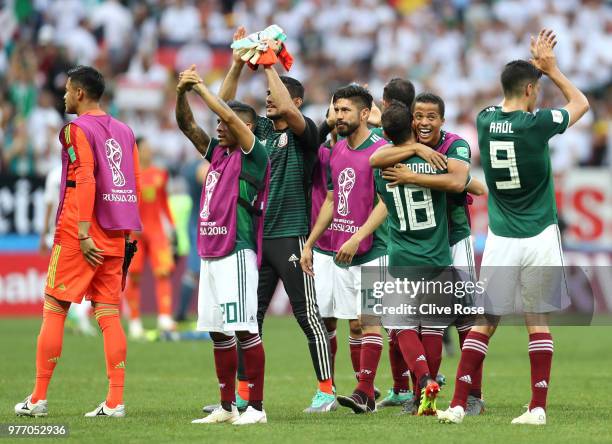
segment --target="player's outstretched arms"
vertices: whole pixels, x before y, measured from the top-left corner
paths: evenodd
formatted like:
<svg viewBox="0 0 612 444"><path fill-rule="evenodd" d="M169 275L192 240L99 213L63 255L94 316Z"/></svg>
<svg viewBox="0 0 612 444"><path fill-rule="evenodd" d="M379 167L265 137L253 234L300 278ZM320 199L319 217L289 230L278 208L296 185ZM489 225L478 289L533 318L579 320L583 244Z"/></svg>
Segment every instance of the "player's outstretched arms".
<svg viewBox="0 0 612 444"><path fill-rule="evenodd" d="M312 264L312 249L319 238L331 224L333 217L333 191L328 191L325 200L322 205L319 214L308 238L305 243L301 253L300 264L304 273L314 277L314 274Z"/></svg>
<svg viewBox="0 0 612 444"><path fill-rule="evenodd" d="M186 136L200 153L205 155L210 142L210 136L200 127L196 123L191 109L186 96L188 91L192 88L194 84L191 77L186 74L191 70L195 71L195 66L192 66L189 70L182 72L179 77L179 82L177 86L177 99L175 111L175 117L179 128Z"/></svg>
<svg viewBox="0 0 612 444"><path fill-rule="evenodd" d="M336 261L340 263L350 264L359 247L361 241L362 241L375 232L376 229L386 220L388 213L387 208L383 200L379 196L379 201L370 214L365 222L353 236L341 246L336 255Z"/></svg>
<svg viewBox="0 0 612 444"><path fill-rule="evenodd" d="M252 150L255 140L255 136L249 127L222 99L211 93L209 89L202 83L198 83L192 88L205 102L209 107L227 126L236 139L243 152L247 154Z"/></svg>
<svg viewBox="0 0 612 444"><path fill-rule="evenodd" d="M298 107L294 102L289 92L276 71L273 66L265 66L264 72L265 72L271 97L279 113L287 123L292 132L298 136L302 135L306 128L306 122L304 117Z"/></svg>
<svg viewBox="0 0 612 444"><path fill-rule="evenodd" d="M466 191L471 194L477 196L481 196L487 194L487 190L486 185L477 179L472 177L470 181L466 187Z"/></svg>
<svg viewBox="0 0 612 444"><path fill-rule="evenodd" d="M241 58L238 49L234 49L232 55L232 63L230 68L223 81L219 91L219 96L222 100L227 101L235 99L237 91L237 88L240 76L245 63ZM246 29L241 25L235 32L233 36L233 41L239 40L247 36Z"/></svg>
<svg viewBox="0 0 612 444"><path fill-rule="evenodd" d="M530 49L532 57L531 63L549 77L562 92L568 103L563 108L569 113L569 120L568 127L571 126L581 118L589 110L589 104L586 97L560 70L557 65L556 58L553 50L557 43L557 37L553 31L548 29L542 29L537 38L531 38L531 44Z"/></svg>
<svg viewBox="0 0 612 444"><path fill-rule="evenodd" d="M412 143L399 146L389 145L385 145L372 154L369 159L371 167L383 169L394 165L415 155L417 155L425 160L435 169L442 170L446 169L446 156L441 154L427 146L419 143Z"/></svg>
<svg viewBox="0 0 612 444"><path fill-rule="evenodd" d="M336 122L336 116L335 109L333 103L333 96L330 100L330 104L327 112L326 117L319 126L318 130L319 140L319 144L323 143L327 137L328 134L332 131L335 126Z"/></svg>

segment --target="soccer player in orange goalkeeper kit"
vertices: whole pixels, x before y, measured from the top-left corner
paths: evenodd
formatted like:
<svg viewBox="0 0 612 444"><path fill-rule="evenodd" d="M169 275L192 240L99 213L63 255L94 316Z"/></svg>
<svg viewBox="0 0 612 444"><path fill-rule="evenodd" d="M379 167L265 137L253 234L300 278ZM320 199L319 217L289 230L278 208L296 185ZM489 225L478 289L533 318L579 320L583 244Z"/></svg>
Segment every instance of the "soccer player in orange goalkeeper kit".
<svg viewBox="0 0 612 444"><path fill-rule="evenodd" d="M164 229L164 218L174 231L174 225L168 202L167 188L168 178L168 173L163 169L153 165L153 153L148 141L138 139L139 150L140 180L142 192L139 207L143 230L136 238L138 242L138 250L130 267L128 280L125 296L130 310L129 337L133 339L143 338L144 332L140 316L141 279L145 258L149 259L154 277L157 300L158 318L158 330L163 331L171 331L175 329L175 324L171 316L172 304L172 296L171 273L174 267L174 261L171 243Z"/></svg>
<svg viewBox="0 0 612 444"><path fill-rule="evenodd" d="M83 297L92 301L95 316L103 335L109 389L105 400L85 417L124 417L123 393L126 362L126 337L120 322L119 309L122 284L132 251L127 235L132 230L141 230L141 224L138 211L139 189L139 168L136 142L131 128L103 112L98 105L105 88L103 76L92 67L78 66L68 72L65 97L66 113L79 116L60 131L63 170L55 235L46 284L42 326L38 337L36 359L36 380L33 392L22 402L15 406L15 414L26 416L44 416L48 415L47 391L54 369L61 355L65 319L71 303L82 303Z"/></svg>

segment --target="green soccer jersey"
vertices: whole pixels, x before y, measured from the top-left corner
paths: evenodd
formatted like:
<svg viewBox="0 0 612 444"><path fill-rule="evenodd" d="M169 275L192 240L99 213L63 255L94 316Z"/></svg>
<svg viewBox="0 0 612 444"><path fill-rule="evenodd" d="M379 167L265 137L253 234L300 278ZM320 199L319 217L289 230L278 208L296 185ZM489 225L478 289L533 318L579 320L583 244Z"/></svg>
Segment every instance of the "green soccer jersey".
<svg viewBox="0 0 612 444"><path fill-rule="evenodd" d="M376 189L388 208L388 220L389 239L387 247L390 267L415 266L423 266L446 267L452 263L449 246L446 193L439 191L414 185L401 185L394 187L389 187L387 181L382 178L381 170L376 170L375 177ZM421 174L438 174L424 159L414 156L401 163L407 164L412 171Z"/></svg>
<svg viewBox="0 0 612 444"><path fill-rule="evenodd" d="M307 235L309 231L309 220L310 212L309 191L312 179L312 172L317 158L318 140L318 129L312 120L304 116L307 125L302 135L297 136L288 128L284 130L275 131L272 120L259 116L254 133L264 144L271 162L271 173L270 186L264 226L264 238L268 239L301 236Z"/></svg>
<svg viewBox="0 0 612 444"><path fill-rule="evenodd" d="M362 265L387 254L387 248L388 234L387 221L377 228L373 234L373 241L371 249L367 252L363 254L354 256L350 266L357 265ZM370 135L364 142L355 149L355 151L360 151L368 148L379 141L381 138L376 131L371 130ZM328 166L327 181L328 191L334 191L334 184L335 182L332 177L330 164ZM375 199L374 206L378 203L378 198L376 195L376 186L374 185L375 189L374 190ZM336 264L340 266L344 266L344 264Z"/></svg>
<svg viewBox="0 0 612 444"><path fill-rule="evenodd" d="M521 111L503 112L501 107L488 107L478 114L477 121L478 138L481 156L481 161L489 191L488 205L489 219L489 227L494 234L505 237L523 238L536 236L548 226L557 223L557 213L554 192L554 187L548 143L550 138L565 131L569 122L569 113L563 109L542 109L532 113Z"/></svg>
<svg viewBox="0 0 612 444"><path fill-rule="evenodd" d="M265 147L261 141L255 138L253 149L247 154L242 156L241 174L247 175L251 177L256 181L261 182L265 181L265 174L268 162L268 158ZM236 244L232 254L243 249L251 249L256 251L256 234L254 230L253 216L242 206L238 203L237 208L237 227ZM239 196L246 201L251 203L255 202L257 195L257 190L253 184L240 178L239 183ZM211 161L214 148L219 145L219 141L215 138L211 138L205 157L206 160Z"/></svg>
<svg viewBox="0 0 612 444"><path fill-rule="evenodd" d="M468 216L465 209L466 191L459 193L447 193L447 210L449 229L449 242L451 247L471 234ZM465 162L469 165L471 160L471 151L468 143L463 138L453 141L446 154L449 159L453 159ZM433 149L436 151L445 140L446 132L442 130L440 141Z"/></svg>

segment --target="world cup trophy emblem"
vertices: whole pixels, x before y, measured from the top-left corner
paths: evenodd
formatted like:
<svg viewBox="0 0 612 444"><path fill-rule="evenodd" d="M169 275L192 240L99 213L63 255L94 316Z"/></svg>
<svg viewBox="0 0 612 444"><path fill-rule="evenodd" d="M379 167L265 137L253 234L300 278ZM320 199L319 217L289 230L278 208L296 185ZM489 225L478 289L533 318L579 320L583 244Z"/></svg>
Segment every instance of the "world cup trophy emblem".
<svg viewBox="0 0 612 444"><path fill-rule="evenodd" d="M113 185L119 187L123 187L126 183L125 178L121 170L122 150L118 142L115 139L111 138L106 140L105 145L105 152L111 172L112 176Z"/></svg>
<svg viewBox="0 0 612 444"><path fill-rule="evenodd" d="M201 210L200 217L206 221L210 215L209 206L210 208L210 203L213 193L218 182L219 181L220 173L216 171L209 171L205 183L205 194L202 211Z"/></svg>
<svg viewBox="0 0 612 444"><path fill-rule="evenodd" d="M349 195L355 184L356 176L354 170L349 167L341 171L338 177L338 213L343 216L347 216L350 212L349 208L348 199Z"/></svg>

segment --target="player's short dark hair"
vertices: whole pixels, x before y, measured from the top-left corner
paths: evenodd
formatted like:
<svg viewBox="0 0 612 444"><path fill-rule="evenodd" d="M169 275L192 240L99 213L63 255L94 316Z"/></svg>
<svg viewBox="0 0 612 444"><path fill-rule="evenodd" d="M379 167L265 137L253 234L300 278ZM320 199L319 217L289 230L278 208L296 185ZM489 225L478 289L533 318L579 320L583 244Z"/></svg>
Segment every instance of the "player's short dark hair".
<svg viewBox="0 0 612 444"><path fill-rule="evenodd" d="M387 137L396 145L402 144L408 140L412 133L412 115L409 108L404 103L397 100L392 100L390 104L386 106L381 118L382 126Z"/></svg>
<svg viewBox="0 0 612 444"><path fill-rule="evenodd" d="M92 67L88 66L79 65L67 71L67 75L71 82L82 88L90 99L97 101L102 97L105 89L105 83L104 78L101 73Z"/></svg>
<svg viewBox="0 0 612 444"><path fill-rule="evenodd" d="M386 102L391 102L392 100L396 100L402 102L410 109L414 101L415 95L415 89L413 84L408 80L400 78L393 78L384 86L383 93L383 100Z"/></svg>
<svg viewBox="0 0 612 444"><path fill-rule="evenodd" d="M305 91L303 86L301 82L294 78L287 76L279 76L282 82L287 89L292 99L299 98L303 100Z"/></svg>
<svg viewBox="0 0 612 444"><path fill-rule="evenodd" d="M415 99L414 104L419 103L427 103L434 104L438 106L438 111L441 117L444 118L445 112L445 104L442 98L435 94L428 92L417 95Z"/></svg>
<svg viewBox="0 0 612 444"><path fill-rule="evenodd" d="M367 89L359 85L355 84L350 84L340 88L334 93L333 99L334 103L339 99L346 99L350 100L354 102L359 105L360 110L364 108L371 109L373 101L373 97Z"/></svg>
<svg viewBox="0 0 612 444"><path fill-rule="evenodd" d="M247 123L251 123L253 124L256 122L257 116L256 112L253 107L247 104L240 102L236 100L231 100L226 103L239 117Z"/></svg>
<svg viewBox="0 0 612 444"><path fill-rule="evenodd" d="M524 60L515 60L506 64L501 75L501 80L504 96L511 97L520 95L523 87L529 83L534 83L538 81L542 75L542 72L531 63Z"/></svg>

